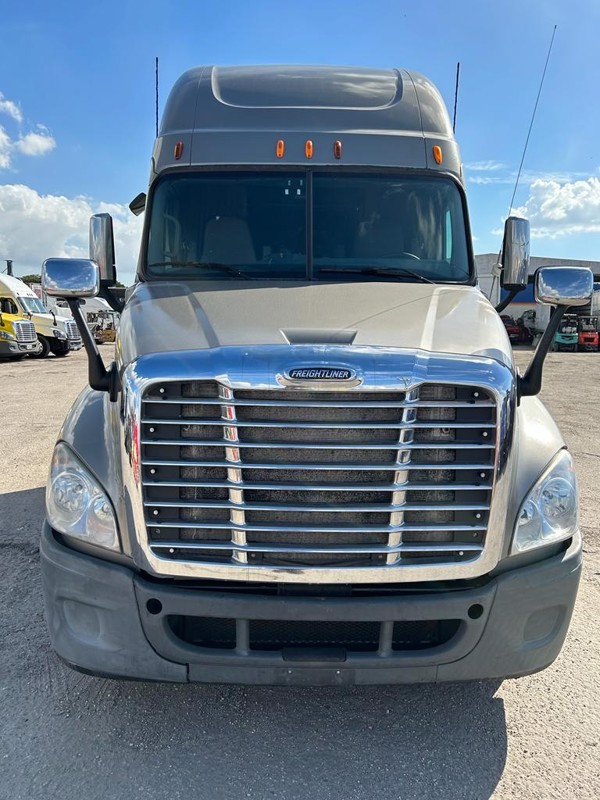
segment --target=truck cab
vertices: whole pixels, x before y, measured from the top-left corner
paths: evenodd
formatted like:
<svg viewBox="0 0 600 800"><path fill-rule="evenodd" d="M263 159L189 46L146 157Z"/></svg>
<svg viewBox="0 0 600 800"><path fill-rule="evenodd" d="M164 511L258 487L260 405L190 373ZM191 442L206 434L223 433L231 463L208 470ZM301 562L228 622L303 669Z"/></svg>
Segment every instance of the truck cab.
<svg viewBox="0 0 600 800"><path fill-rule="evenodd" d="M40 358L46 357L50 353L59 356L65 356L72 350L79 350L82 346L82 341L77 326L73 321L49 311L35 293L22 281L12 276L0 275L0 304L13 318L31 322L34 326L39 345L31 355Z"/></svg>
<svg viewBox="0 0 600 800"><path fill-rule="evenodd" d="M65 297L81 328L89 358L89 386L65 420L52 461L40 553L47 615L53 646L75 668L102 675L176 681L338 685L442 681L518 676L546 667L557 656L567 631L579 581L582 549L573 463L560 433L539 399L543 362L565 308L589 302L593 279L589 269L544 268L536 276L536 300L557 307L524 375L518 372L503 321L477 286L460 155L444 103L428 78L405 70L337 67L201 67L183 74L169 96L152 156L149 190L131 202L133 213L146 212L136 284L128 290L116 342L116 361L106 370L82 319L79 298L110 295L116 277L112 223L107 214L91 218L89 260L48 259L43 266L43 287L50 296ZM508 290L527 284L529 229L525 220L509 218L505 225L502 284Z"/></svg>

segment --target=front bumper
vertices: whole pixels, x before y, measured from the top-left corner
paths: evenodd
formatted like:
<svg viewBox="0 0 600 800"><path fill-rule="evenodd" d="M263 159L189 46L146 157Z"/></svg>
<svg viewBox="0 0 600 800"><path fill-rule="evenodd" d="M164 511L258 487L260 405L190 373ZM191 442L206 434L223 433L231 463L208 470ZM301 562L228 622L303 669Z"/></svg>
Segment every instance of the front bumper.
<svg viewBox="0 0 600 800"><path fill-rule="evenodd" d="M41 346L39 341L28 343L21 343L14 340L0 340L0 357L10 357L31 354L35 354L41 350Z"/></svg>
<svg viewBox="0 0 600 800"><path fill-rule="evenodd" d="M50 350L53 354L63 354L68 353L70 349L69 340L67 339L60 339L56 337L52 337L48 336L47 339L49 344Z"/></svg>
<svg viewBox="0 0 600 800"><path fill-rule="evenodd" d="M58 541L45 523L41 545L41 560L47 619L53 647L74 668L111 677L183 682L192 681L221 683L331 685L413 683L515 677L543 669L555 659L561 649L571 617L581 571L581 540L579 535L565 552L530 566L504 573L478 588L420 593L409 589L401 595L353 598L291 595L248 594L241 591L205 591L146 579L128 568L70 550ZM395 649L381 645L376 652L354 652L346 649L254 650L248 638L248 621L303 622L378 622L388 632L394 623L445 620L458 621L456 632L444 643L421 649ZM199 647L178 637L168 620L185 617L235 621L236 639L233 647Z"/></svg>

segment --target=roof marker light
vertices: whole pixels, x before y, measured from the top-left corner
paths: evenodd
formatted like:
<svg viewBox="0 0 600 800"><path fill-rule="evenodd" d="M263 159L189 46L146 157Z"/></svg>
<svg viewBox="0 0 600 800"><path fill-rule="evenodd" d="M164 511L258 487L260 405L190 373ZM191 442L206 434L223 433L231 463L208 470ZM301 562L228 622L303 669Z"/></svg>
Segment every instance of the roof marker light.
<svg viewBox="0 0 600 800"><path fill-rule="evenodd" d="M183 152L184 146L183 142L181 140L177 141L174 147L174 156L175 160L180 160L182 156Z"/></svg>
<svg viewBox="0 0 600 800"><path fill-rule="evenodd" d="M336 140L334 144L333 150L334 152L334 156L336 159L340 159L342 154L342 144L340 140Z"/></svg>
<svg viewBox="0 0 600 800"><path fill-rule="evenodd" d="M305 154L307 159L311 159L313 156L313 143L310 139L305 141Z"/></svg>
<svg viewBox="0 0 600 800"><path fill-rule="evenodd" d="M284 140L281 139L277 141L276 148L276 157L279 158L283 158L285 151L285 144Z"/></svg>
<svg viewBox="0 0 600 800"><path fill-rule="evenodd" d="M434 145L432 149L435 162L439 165L442 164L443 158L442 150L440 146L438 145Z"/></svg>

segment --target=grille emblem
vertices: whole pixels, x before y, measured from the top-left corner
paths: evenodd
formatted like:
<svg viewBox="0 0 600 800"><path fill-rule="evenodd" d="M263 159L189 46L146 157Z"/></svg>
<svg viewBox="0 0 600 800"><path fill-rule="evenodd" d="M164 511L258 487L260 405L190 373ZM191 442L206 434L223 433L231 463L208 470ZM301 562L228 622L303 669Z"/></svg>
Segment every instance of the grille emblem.
<svg viewBox="0 0 600 800"><path fill-rule="evenodd" d="M286 376L291 380L310 381L346 381L354 379L356 375L355 371L344 367L298 367L290 369L286 372Z"/></svg>

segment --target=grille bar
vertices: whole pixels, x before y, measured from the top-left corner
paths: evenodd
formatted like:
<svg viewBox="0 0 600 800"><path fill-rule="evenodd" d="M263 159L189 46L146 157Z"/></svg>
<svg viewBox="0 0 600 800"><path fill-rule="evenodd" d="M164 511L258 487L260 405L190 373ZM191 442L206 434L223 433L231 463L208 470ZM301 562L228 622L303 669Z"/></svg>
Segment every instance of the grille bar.
<svg viewBox="0 0 600 800"><path fill-rule="evenodd" d="M443 553L479 553L483 549L481 545L475 544L433 544L423 545L401 544L397 546L322 546L316 547L257 544L241 545L233 542L203 543L176 540L172 541L155 542L151 545L153 550L195 550L230 551L234 549L247 552L282 553L328 554L367 554L428 553L432 551Z"/></svg>
<svg viewBox="0 0 600 800"><path fill-rule="evenodd" d="M244 480L239 484L233 484L226 481L167 481L144 481L142 486L152 488L166 487L175 488L240 488L251 490L320 492L328 491L367 492L389 491L398 488L406 487L413 491L453 491L457 492L470 491L487 491L491 489L491 484L487 482L476 484L438 483L422 483L408 484L408 482L379 484L375 483L352 484L348 483L331 484L275 483L257 483ZM473 468L471 464L466 466ZM398 465L394 465L395 470Z"/></svg>
<svg viewBox="0 0 600 800"><path fill-rule="evenodd" d="M307 504L298 505L288 504L245 502L245 511L282 511L291 512L356 513L363 513L406 511L489 511L489 504L468 504L454 503L450 505L432 503L426 504L404 503L367 505L369 504L349 505L319 504L315 505ZM230 509L239 508L239 504L227 502L218 502L210 501L204 502L148 500L143 505L148 508L165 508Z"/></svg>
<svg viewBox="0 0 600 800"><path fill-rule="evenodd" d="M386 443L374 444L363 442L341 443L287 442L247 442L229 439L209 440L186 439L166 440L141 439L141 445L166 446L204 447L230 447L234 442L236 448L284 449L288 448L312 450L318 449L329 450L398 450L398 443L391 441ZM427 449L438 450L442 449L455 450L495 450L495 443L479 443L445 442L441 441L432 443L418 442L402 444L402 450L419 449L417 450ZM248 462L244 466L251 466ZM181 463L186 463L184 458Z"/></svg>
<svg viewBox="0 0 600 800"><path fill-rule="evenodd" d="M290 408L353 408L357 409L414 408L492 408L496 405L490 400L456 401L424 401L420 400L415 402L361 401L355 402L344 400L337 402L313 400L309 401L295 400L248 400L235 398L235 406ZM186 405L219 406L223 404L222 400L212 398L178 397L166 397L159 395L154 397L143 397L143 403Z"/></svg>
<svg viewBox="0 0 600 800"><path fill-rule="evenodd" d="M405 423L401 422L387 423L378 423L358 422L354 423L318 422L303 423L295 422L250 421L236 420L236 428L276 428L321 429L325 428L358 430L362 429L369 430L432 429L440 428L440 422L425 422ZM448 422L444 421L443 427L449 429L494 429L496 424L488 422L462 423ZM181 420L144 418L144 425L159 425L190 426L194 424L194 418L187 417ZM223 427L224 418L207 420L203 419L198 422L203 426L212 426ZM146 443L154 442L154 440L147 440Z"/></svg>
<svg viewBox="0 0 600 800"><path fill-rule="evenodd" d="M485 525L430 524L422 525L403 524L399 525L375 526L346 526L342 527L330 526L283 525L279 524L275 525L258 524L254 525L248 524L239 525L233 522L216 522L211 521L209 525L211 529L221 530L240 529L247 532L254 531L332 533L347 533L351 531L355 533L389 533L397 531L418 532L446 531L463 532L473 532L485 530ZM206 526L202 523L179 520L174 522L149 520L150 527L163 529L172 528L192 529L197 530Z"/></svg>
<svg viewBox="0 0 600 800"><path fill-rule="evenodd" d="M244 470L252 469L265 470L279 470L284 471L297 470L358 471L398 471L398 463L390 464L374 462L370 463L362 462L358 464L353 462L343 463L320 462L316 463L277 463L267 462L263 463L254 462L243 464ZM411 463L410 471L459 470L487 471L484 477L488 477L492 466L488 463L467 463L463 464L454 462L440 463L430 462L417 464ZM141 462L144 466L207 467L229 467L230 462L219 460L204 461L196 460L173 460L145 459ZM394 449L391 446L385 449Z"/></svg>

